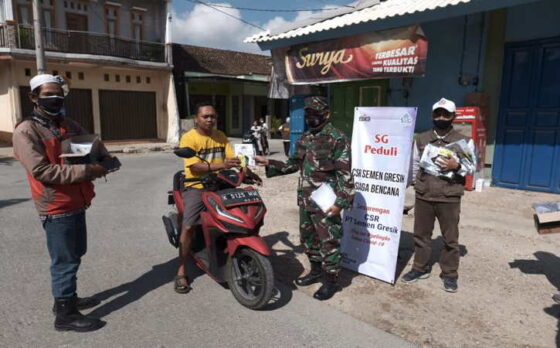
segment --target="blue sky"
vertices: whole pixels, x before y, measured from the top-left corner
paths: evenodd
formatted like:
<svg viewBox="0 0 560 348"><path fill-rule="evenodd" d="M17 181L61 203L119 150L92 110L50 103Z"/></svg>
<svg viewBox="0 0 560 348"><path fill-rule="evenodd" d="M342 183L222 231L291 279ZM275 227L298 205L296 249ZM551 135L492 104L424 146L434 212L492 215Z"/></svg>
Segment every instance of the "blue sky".
<svg viewBox="0 0 560 348"><path fill-rule="evenodd" d="M258 29L201 4L196 4L187 0L172 0L174 13L172 38L174 42L202 46L263 54L270 54L260 50L256 44L246 44L242 42L244 38L262 31ZM324 9L335 6L344 6L352 1L346 0L319 0L297 1L293 0L275 1L240 0L215 2L205 1L210 4L225 6L242 7L264 9ZM314 13L309 10L295 13L273 12L257 12L218 7L221 10L266 29L278 29L292 22L304 19Z"/></svg>

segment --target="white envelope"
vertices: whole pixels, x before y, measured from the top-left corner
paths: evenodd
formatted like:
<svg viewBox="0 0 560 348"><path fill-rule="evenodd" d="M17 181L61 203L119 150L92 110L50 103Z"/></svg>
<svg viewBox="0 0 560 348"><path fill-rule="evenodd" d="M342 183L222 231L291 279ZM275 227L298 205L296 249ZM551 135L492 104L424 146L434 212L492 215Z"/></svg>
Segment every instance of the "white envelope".
<svg viewBox="0 0 560 348"><path fill-rule="evenodd" d="M61 142L62 153L59 157L66 158L75 158L84 157L90 155L91 160L97 160L99 152L99 147L100 142L98 136L92 134L84 135L74 136Z"/></svg>
<svg viewBox="0 0 560 348"><path fill-rule="evenodd" d="M334 205L337 197L336 194L332 188L328 183L323 183L321 186L312 192L310 197L319 207L322 211L326 213L329 208Z"/></svg>

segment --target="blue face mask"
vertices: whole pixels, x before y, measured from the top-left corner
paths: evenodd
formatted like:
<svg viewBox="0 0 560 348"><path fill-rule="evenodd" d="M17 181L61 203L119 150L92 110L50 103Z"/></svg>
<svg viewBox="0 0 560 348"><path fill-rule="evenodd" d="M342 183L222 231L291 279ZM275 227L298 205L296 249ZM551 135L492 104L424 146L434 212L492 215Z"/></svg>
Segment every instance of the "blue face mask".
<svg viewBox="0 0 560 348"><path fill-rule="evenodd" d="M44 112L51 116L57 116L62 114L62 110L64 105L64 97L60 96L48 96L46 97L40 97L37 104Z"/></svg>

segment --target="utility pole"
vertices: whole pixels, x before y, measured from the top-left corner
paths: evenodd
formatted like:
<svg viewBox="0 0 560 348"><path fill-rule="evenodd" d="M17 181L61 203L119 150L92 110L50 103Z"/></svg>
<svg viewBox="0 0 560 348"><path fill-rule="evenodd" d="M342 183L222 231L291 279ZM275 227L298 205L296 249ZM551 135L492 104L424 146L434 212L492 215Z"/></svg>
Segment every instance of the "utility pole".
<svg viewBox="0 0 560 348"><path fill-rule="evenodd" d="M172 53L172 22L171 5L171 1L167 1L166 4L166 21L165 44L165 58L168 65L170 66L173 64Z"/></svg>
<svg viewBox="0 0 560 348"><path fill-rule="evenodd" d="M35 41L37 72L39 74L46 74L46 67L43 40L41 29L42 29L42 16L40 6L40 0L32 0L33 12L34 35Z"/></svg>

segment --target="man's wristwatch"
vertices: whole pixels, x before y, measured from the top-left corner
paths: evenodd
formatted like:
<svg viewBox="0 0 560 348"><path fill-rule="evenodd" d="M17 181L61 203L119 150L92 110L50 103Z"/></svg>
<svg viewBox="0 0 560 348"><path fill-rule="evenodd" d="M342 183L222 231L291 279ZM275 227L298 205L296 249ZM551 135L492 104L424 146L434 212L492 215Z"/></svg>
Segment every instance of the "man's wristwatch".
<svg viewBox="0 0 560 348"><path fill-rule="evenodd" d="M461 168L461 164L462 163L458 162L458 165L456 169L455 170L456 172L460 170Z"/></svg>

